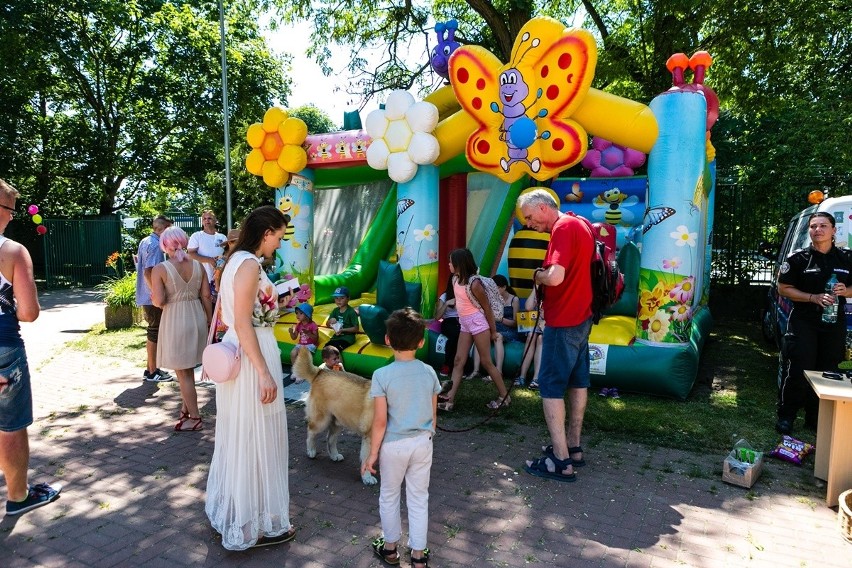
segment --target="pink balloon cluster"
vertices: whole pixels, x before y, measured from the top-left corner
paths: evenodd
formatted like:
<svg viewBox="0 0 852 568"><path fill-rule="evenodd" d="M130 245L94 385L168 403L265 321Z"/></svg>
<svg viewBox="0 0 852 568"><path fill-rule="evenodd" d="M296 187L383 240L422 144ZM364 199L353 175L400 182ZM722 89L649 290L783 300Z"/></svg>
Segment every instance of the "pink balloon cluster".
<svg viewBox="0 0 852 568"><path fill-rule="evenodd" d="M36 230L39 235L45 235L47 232L47 228L42 224L43 220L42 216L39 213L39 208L36 204L31 204L27 209L28 214L31 214L32 220L37 226Z"/></svg>
<svg viewBox="0 0 852 568"><path fill-rule="evenodd" d="M626 177L635 175L634 170L645 163L646 155L641 152L595 136L590 147L582 161L582 166L591 171L590 177Z"/></svg>

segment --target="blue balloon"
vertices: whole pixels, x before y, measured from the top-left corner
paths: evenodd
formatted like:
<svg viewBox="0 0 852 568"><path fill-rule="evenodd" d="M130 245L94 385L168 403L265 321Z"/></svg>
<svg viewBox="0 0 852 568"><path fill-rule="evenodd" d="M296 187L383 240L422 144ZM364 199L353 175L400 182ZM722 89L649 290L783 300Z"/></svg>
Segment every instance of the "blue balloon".
<svg viewBox="0 0 852 568"><path fill-rule="evenodd" d="M509 135L509 139L514 146L518 148L527 148L532 145L535 140L537 135L535 121L525 116L519 118L510 126L508 131Z"/></svg>

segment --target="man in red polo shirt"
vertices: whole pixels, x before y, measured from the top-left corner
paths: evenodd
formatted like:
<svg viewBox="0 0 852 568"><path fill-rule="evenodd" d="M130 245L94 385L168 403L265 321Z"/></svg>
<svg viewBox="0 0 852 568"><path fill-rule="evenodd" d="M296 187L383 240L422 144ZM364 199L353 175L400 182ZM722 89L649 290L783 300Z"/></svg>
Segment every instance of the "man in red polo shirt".
<svg viewBox="0 0 852 568"><path fill-rule="evenodd" d="M519 196L518 204L527 226L539 232L549 232L551 236L543 266L534 272L534 283L542 286L542 311L546 323L542 339L542 352L539 382L544 414L553 445L546 446L542 457L526 462L525 470L532 475L563 481L576 481L574 468L585 465L580 439L590 380L590 369L588 343L592 322L592 294L590 265L594 248L594 238L588 226L583 220L560 212L557 203L548 191L537 189ZM565 420L566 416L564 397L567 388L570 414L566 438Z"/></svg>

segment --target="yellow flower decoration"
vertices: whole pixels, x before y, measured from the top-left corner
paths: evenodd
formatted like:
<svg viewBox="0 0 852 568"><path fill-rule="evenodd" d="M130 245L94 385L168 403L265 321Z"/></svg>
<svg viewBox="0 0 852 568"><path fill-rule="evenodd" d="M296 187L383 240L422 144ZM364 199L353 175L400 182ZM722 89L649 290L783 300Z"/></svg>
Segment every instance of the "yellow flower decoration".
<svg viewBox="0 0 852 568"><path fill-rule="evenodd" d="M642 291L640 295L639 304L640 308L638 316L640 320L647 320L653 317L662 306L663 304L668 302L667 293L666 289L662 282L658 282L652 291Z"/></svg>
<svg viewBox="0 0 852 568"><path fill-rule="evenodd" d="M286 110L273 106L265 112L263 123L254 123L247 130L246 139L252 150L246 158L246 168L252 174L262 176L265 183L270 187L277 188L284 185L291 174L301 171L307 164L307 155L303 145L307 135L307 125L300 119L289 116Z"/></svg>

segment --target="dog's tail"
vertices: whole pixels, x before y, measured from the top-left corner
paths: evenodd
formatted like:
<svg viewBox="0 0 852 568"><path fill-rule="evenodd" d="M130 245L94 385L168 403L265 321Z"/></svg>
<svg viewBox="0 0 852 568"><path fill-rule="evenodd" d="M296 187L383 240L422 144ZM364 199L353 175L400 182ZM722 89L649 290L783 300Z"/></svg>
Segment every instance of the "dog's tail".
<svg viewBox="0 0 852 568"><path fill-rule="evenodd" d="M292 372L295 377L299 379L306 380L311 384L319 373L320 370L313 364L311 352L307 349L303 348L298 351L297 356L292 366Z"/></svg>

